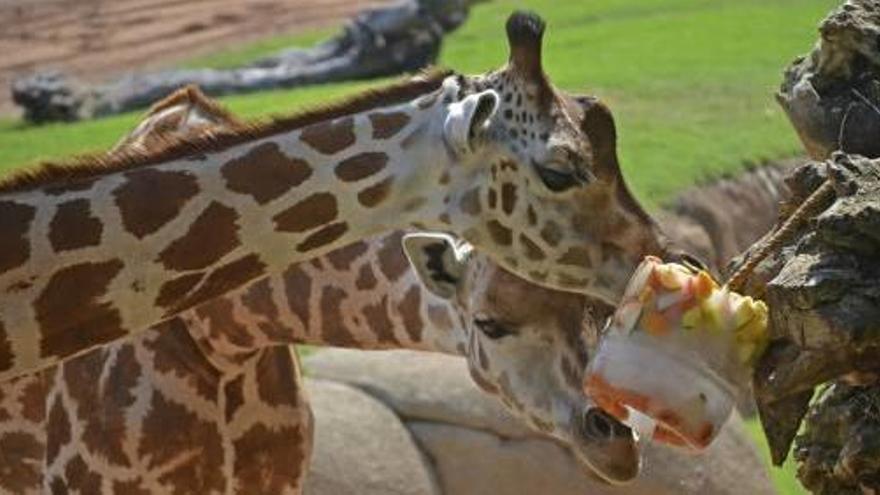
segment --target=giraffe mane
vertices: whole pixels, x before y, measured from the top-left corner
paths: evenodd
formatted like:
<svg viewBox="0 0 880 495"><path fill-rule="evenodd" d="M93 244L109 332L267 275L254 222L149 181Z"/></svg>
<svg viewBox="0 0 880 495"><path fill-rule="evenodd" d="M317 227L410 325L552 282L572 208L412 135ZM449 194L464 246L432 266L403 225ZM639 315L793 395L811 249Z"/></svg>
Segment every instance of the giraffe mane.
<svg viewBox="0 0 880 495"><path fill-rule="evenodd" d="M219 117L230 125L241 126L243 122L218 101L205 95L197 85L190 84L175 91L168 96L152 105L145 115L148 117L157 114L162 111L179 105L191 103L193 106L204 108L207 112Z"/></svg>
<svg viewBox="0 0 880 495"><path fill-rule="evenodd" d="M294 130L323 121L363 112L379 106L405 102L439 88L452 71L436 68L421 72L415 77L405 78L378 88L370 89L325 105L320 105L288 115L260 118L245 122L236 121L227 128L219 130L208 129L194 136L167 136L157 139L158 144L148 150L135 150L113 153L99 152L81 155L60 161L48 161L16 171L0 179L0 194L22 192L48 186L62 186L87 180L102 175L160 163L174 159L220 151L247 142ZM174 95L157 103L149 112L156 112L179 102L184 98L199 97L200 91L189 93L183 88L174 101L169 101ZM219 106L202 95L202 104L206 103L213 109Z"/></svg>

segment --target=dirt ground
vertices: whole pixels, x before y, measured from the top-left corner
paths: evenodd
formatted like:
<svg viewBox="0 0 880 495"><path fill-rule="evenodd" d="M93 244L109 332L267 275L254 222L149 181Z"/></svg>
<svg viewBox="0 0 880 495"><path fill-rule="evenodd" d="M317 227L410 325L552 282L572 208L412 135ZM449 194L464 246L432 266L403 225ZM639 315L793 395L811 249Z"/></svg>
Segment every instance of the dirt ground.
<svg viewBox="0 0 880 495"><path fill-rule="evenodd" d="M127 71L165 67L193 56L233 46L239 43L303 29L337 24L363 8L388 2L388 0L0 0L0 115L17 114L16 107L11 103L10 83L15 78L39 69L58 68L87 81L98 82Z"/></svg>

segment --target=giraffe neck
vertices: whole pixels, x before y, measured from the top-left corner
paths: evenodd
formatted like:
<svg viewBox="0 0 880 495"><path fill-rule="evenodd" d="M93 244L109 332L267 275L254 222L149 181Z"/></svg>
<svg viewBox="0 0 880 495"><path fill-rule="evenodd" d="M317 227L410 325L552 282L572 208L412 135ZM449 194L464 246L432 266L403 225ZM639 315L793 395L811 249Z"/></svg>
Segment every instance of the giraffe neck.
<svg viewBox="0 0 880 495"><path fill-rule="evenodd" d="M463 353L465 340L461 315L448 300L439 298L424 288L415 272L411 269L401 247L402 231L349 245L308 262L292 265L282 273L266 277L246 287L208 302L181 315L213 361L222 369L234 369L257 349L280 344L303 344L364 349L412 349L457 354Z"/></svg>
<svg viewBox="0 0 880 495"><path fill-rule="evenodd" d="M443 95L457 92L456 86L444 84L439 99L433 94L385 108L340 117L218 150L112 172L65 186L51 186L0 195L0 237L11 240L0 247L0 289L4 300L0 313L0 379L33 369L149 326L252 281L263 274L283 270L293 262L306 260L377 233L412 224L417 219L435 219L443 215L444 178L449 176L450 151L443 127L450 109Z"/></svg>

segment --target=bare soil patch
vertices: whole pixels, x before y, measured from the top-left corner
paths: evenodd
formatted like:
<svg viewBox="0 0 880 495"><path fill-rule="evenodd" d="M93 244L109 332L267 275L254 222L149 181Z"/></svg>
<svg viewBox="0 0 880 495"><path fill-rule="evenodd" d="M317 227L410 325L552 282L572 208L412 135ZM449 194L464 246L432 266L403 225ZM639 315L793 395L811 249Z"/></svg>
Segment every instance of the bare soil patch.
<svg viewBox="0 0 880 495"><path fill-rule="evenodd" d="M0 114L7 115L18 112L11 101L9 86L14 78L37 70L57 68L86 81L98 82L128 71L137 71L167 67L194 56L231 47L241 43L299 30L339 24L359 10L385 3L389 0L0 0Z"/></svg>

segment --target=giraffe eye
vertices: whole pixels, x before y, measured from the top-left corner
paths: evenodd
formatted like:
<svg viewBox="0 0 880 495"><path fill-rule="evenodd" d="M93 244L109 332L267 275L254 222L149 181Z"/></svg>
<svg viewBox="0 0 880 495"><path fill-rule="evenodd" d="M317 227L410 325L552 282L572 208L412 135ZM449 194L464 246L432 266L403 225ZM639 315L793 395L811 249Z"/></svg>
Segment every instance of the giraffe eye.
<svg viewBox="0 0 880 495"><path fill-rule="evenodd" d="M515 333L507 327L496 320L484 317L478 317L474 319L474 323L479 330L489 338L493 340L497 340L510 335L514 335Z"/></svg>

